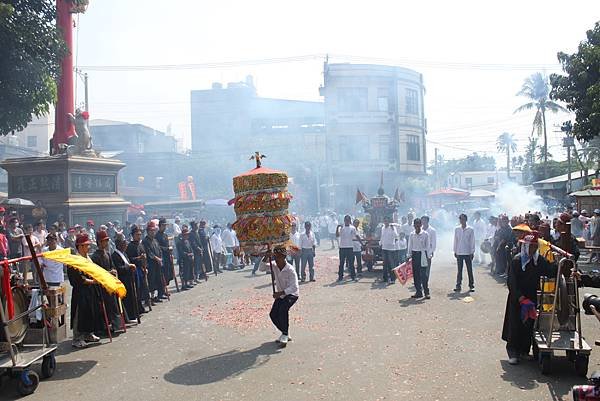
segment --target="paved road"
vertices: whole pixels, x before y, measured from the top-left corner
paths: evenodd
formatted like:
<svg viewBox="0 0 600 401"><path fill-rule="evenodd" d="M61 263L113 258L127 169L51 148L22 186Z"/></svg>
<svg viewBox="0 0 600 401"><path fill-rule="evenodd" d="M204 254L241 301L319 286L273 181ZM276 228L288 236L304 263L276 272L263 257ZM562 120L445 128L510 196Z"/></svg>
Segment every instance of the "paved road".
<svg viewBox="0 0 600 401"><path fill-rule="evenodd" d="M500 333L507 290L482 269L476 272L476 291L470 300L467 293L453 294L455 268L449 255L436 255L431 278L432 300L412 301L409 289L400 285L381 286L370 273L357 282L335 283L337 258L333 251L321 251L318 258L318 282L301 285L301 299L293 308L290 334L294 340L285 350L278 349L273 341L278 336L267 317L271 301L269 276L251 276L249 270L225 273L172 298L145 317L141 326L132 328L109 345L105 343L85 350L72 351L68 343L61 345L56 376L42 382L36 393L27 400L243 400L277 401L310 400L568 400L571 386L582 381L566 361L556 362L553 376L542 376L533 361L514 367L508 365ZM584 316L584 330L591 342L600 334L596 320ZM0 399L13 399L15 394L14 383L5 381L0 390ZM598 369L600 352L593 352L589 370Z"/></svg>

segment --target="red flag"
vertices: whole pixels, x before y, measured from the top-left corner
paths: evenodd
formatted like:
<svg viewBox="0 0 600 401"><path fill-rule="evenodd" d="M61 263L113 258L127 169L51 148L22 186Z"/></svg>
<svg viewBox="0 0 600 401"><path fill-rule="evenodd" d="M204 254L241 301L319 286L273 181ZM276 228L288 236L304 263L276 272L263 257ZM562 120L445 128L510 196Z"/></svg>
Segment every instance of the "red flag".
<svg viewBox="0 0 600 401"><path fill-rule="evenodd" d="M409 259L408 261L404 263L393 269L394 274L395 274L399 281L402 285L405 285L408 280L413 277L412 264L412 259Z"/></svg>
<svg viewBox="0 0 600 401"><path fill-rule="evenodd" d="M194 182L190 182L188 183L188 187L189 189L191 194L191 198L192 200L196 200L196 189L195 184Z"/></svg>
<svg viewBox="0 0 600 401"><path fill-rule="evenodd" d="M367 201L368 199L365 194L361 192L359 188L357 188L356 199L356 204L360 203L361 202Z"/></svg>
<svg viewBox="0 0 600 401"><path fill-rule="evenodd" d="M188 200L188 196L185 182L180 182L178 185L179 190L180 194L180 199L183 200Z"/></svg>
<svg viewBox="0 0 600 401"><path fill-rule="evenodd" d="M8 320L11 320L14 316L14 303L12 295L10 280L10 272L8 263L5 259L2 267L3 271L3 276L1 282L2 290L5 295L7 311L8 313ZM1 303L0 307L2 307Z"/></svg>

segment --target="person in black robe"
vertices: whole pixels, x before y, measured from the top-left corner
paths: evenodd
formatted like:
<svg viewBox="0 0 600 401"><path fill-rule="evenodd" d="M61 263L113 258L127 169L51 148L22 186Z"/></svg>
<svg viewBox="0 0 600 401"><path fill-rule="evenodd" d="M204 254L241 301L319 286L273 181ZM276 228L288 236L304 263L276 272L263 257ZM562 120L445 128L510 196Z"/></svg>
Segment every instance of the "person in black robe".
<svg viewBox="0 0 600 401"><path fill-rule="evenodd" d="M202 256L201 260L203 267L203 271L206 273L213 271L212 260L212 253L209 237L206 231L206 221L202 220L199 223L198 235L199 239L199 243L202 250ZM215 270L215 276L217 273Z"/></svg>
<svg viewBox="0 0 600 401"><path fill-rule="evenodd" d="M193 286L194 274L193 270L194 268L194 253L189 238L189 230L187 226L183 224L182 228L182 232L177 238L176 244L178 255L179 272L182 283L182 289L185 290Z"/></svg>
<svg viewBox="0 0 600 401"><path fill-rule="evenodd" d="M97 314L99 302L94 288L96 283L93 279L88 278L85 274L67 265L67 275L72 288L70 318L71 328L73 332L72 346L76 348L84 348L88 346L88 343L97 342L101 339L93 334L96 329ZM76 237L76 247L80 256L89 259L88 253L91 242L86 234Z"/></svg>
<svg viewBox="0 0 600 401"><path fill-rule="evenodd" d="M122 301L126 314L126 321L139 319L139 309L136 303L137 286L135 286L135 275L136 265L130 262L130 261L126 254L127 242L123 236L118 236L115 241L116 250L112 253L111 258L116 269L119 280L124 284L127 292L125 297Z"/></svg>
<svg viewBox="0 0 600 401"><path fill-rule="evenodd" d="M523 321L521 313L522 303L527 303L526 299L537 305L537 292L539 288L540 276L555 277L557 272L557 267L547 262L538 252L538 236L537 232L532 232L519 241L521 245L521 252L514 257L508 272L508 285L509 293L507 298L502 335L502 338L505 342L510 364L518 364L521 357L527 356L531 347L533 335L534 320L529 318Z"/></svg>
<svg viewBox="0 0 600 401"><path fill-rule="evenodd" d="M148 275L149 290L154 302L159 303L166 298L164 289L164 285L162 273L162 253L159 245L155 237L157 230L156 224L151 221L147 225L147 234L142 242L146 256ZM154 295L155 290L157 294Z"/></svg>
<svg viewBox="0 0 600 401"><path fill-rule="evenodd" d="M131 228L132 241L127 245L126 254L130 262L134 263L136 267L135 276L137 290L138 304L138 310L142 313L148 313L143 304L144 303L149 310L154 303L150 298L149 289L147 282L146 258L144 248L141 242L142 232L138 226L134 225Z"/></svg>
<svg viewBox="0 0 600 401"><path fill-rule="evenodd" d="M91 256L91 260L97 265L103 268L115 276L117 275L117 271L108 250L109 248L109 237L107 231L99 231L97 235L97 249ZM124 330L122 318L118 302L116 296L110 294L103 288L99 288L100 292L100 295L104 301L104 306L105 306L108 319L112 327L112 332L117 333Z"/></svg>
<svg viewBox="0 0 600 401"><path fill-rule="evenodd" d="M165 218L161 218L159 221L159 229L156 235L156 239L158 243L161 250L162 256L162 272L167 286L173 278L173 268L171 256L172 248L170 244L169 238L166 231L167 226L167 222Z"/></svg>
<svg viewBox="0 0 600 401"><path fill-rule="evenodd" d="M198 224L194 221L190 222L191 228L189 238L190 244L193 250L194 256L194 282L197 283L199 279L204 279L206 275L202 271L202 263L203 253L200 241L200 237L198 231Z"/></svg>
<svg viewBox="0 0 600 401"><path fill-rule="evenodd" d="M516 243L516 239L510 226L508 216L502 215L499 219L499 227L494 236L493 250L495 253L495 273L498 275L503 275L507 273L506 271L507 267L510 262L510 254L507 250L506 247L512 248Z"/></svg>
<svg viewBox="0 0 600 401"><path fill-rule="evenodd" d="M575 236L570 232L570 227L567 227L573 217L567 213L562 213L559 217L555 222L555 229L558 234L557 238L553 238L552 243L562 249L572 254L573 255L573 259L576 263L580 256L580 252L577 240Z"/></svg>

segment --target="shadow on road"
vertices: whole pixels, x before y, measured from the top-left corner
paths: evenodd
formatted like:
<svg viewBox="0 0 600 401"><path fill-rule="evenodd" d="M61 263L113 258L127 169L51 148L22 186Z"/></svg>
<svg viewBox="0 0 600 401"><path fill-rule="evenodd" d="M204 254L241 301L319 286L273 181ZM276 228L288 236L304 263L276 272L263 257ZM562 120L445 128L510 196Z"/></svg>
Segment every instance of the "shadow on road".
<svg viewBox="0 0 600 401"><path fill-rule="evenodd" d="M373 290L380 289L385 289L389 286L387 282L385 282L382 280L376 280L371 283L371 289L375 289Z"/></svg>
<svg viewBox="0 0 600 401"><path fill-rule="evenodd" d="M280 350L277 344L273 342L264 343L256 348L245 351L232 350L224 353L189 362L174 368L164 375L165 380L173 384L188 385L202 385L217 382L240 374L247 370L260 366L268 362L271 355L278 353Z"/></svg>
<svg viewBox="0 0 600 401"><path fill-rule="evenodd" d="M83 360L79 361L57 361L55 374L50 378L46 379L46 381L51 381L68 380L77 378L81 377L90 371L93 367L97 365L97 361L89 360Z"/></svg>
<svg viewBox="0 0 600 401"><path fill-rule="evenodd" d="M569 394L573 385L586 384L586 379L576 375L572 364L565 358L558 357L552 359L552 373L547 376L542 375L536 361L524 361L518 365L511 365L505 360L500 361L504 371L501 375L502 379L514 386L523 390L530 390L542 386L547 386L550 396L549 400L556 401L560 401L564 399L570 399Z"/></svg>
<svg viewBox="0 0 600 401"><path fill-rule="evenodd" d="M410 298L402 299L398 301L401 307L407 307L415 305L419 305L425 303L425 302L424 298L414 298L408 297Z"/></svg>

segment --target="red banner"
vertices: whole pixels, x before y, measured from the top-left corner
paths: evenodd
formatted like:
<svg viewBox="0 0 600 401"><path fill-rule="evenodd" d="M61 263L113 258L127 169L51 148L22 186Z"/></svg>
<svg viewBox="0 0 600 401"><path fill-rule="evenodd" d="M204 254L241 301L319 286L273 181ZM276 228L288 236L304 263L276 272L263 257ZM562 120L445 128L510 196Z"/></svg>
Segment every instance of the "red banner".
<svg viewBox="0 0 600 401"><path fill-rule="evenodd" d="M188 200L188 196L185 182L181 182L178 184L180 195L180 199L183 200Z"/></svg>

